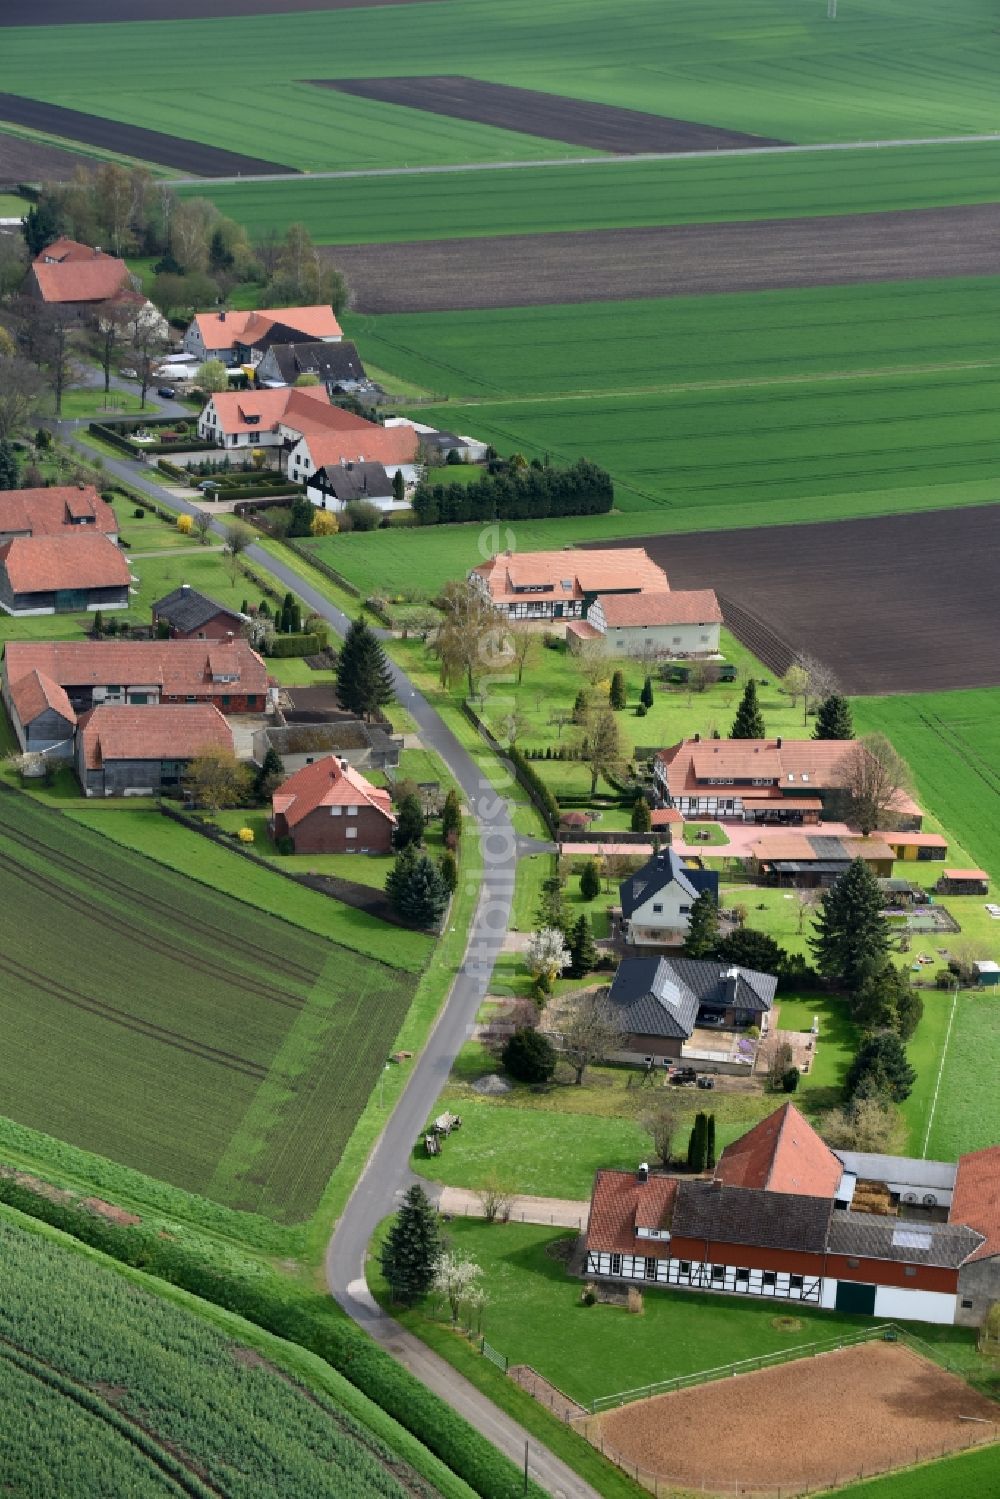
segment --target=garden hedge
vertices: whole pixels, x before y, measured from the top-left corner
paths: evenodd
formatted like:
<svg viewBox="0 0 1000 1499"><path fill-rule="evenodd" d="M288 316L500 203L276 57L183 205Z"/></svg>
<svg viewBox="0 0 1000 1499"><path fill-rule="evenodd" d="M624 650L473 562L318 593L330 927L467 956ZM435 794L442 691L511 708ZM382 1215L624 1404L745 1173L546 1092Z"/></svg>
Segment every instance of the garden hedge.
<svg viewBox="0 0 1000 1499"><path fill-rule="evenodd" d="M271 637L265 642L264 655L273 658L304 657L318 654L324 647L325 643L317 633L291 633L289 634L278 634Z"/></svg>
<svg viewBox="0 0 1000 1499"><path fill-rule="evenodd" d="M513 473L489 474L470 484L431 484L425 481L418 485L412 500L412 509L421 525L508 519L541 519L551 517L606 513L612 509L614 498L613 484L607 472L582 458L571 467L563 469L526 467Z"/></svg>

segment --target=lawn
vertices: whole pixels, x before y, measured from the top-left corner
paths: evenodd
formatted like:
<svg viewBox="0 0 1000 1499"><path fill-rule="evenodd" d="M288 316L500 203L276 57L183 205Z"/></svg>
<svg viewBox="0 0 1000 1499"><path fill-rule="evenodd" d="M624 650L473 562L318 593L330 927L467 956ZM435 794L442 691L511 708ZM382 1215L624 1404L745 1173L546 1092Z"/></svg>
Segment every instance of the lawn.
<svg viewBox="0 0 1000 1499"><path fill-rule="evenodd" d="M344 854L279 855L275 850L267 829L268 817L266 810L245 812L234 810L215 813L212 820L233 834L246 826L254 833L253 851L263 857L271 859L276 866L286 871L300 874L313 873L333 876L382 890L393 856L375 856Z"/></svg>
<svg viewBox="0 0 1000 1499"><path fill-rule="evenodd" d="M422 933L387 926L374 917L283 878L163 816L155 810L133 812L122 809L109 816L104 807L72 812L73 820L125 848L129 848L203 883L315 934L328 937L363 956L393 964L414 973L419 972L432 950L433 939ZM245 822L244 814L236 814L234 821Z"/></svg>
<svg viewBox="0 0 1000 1499"><path fill-rule="evenodd" d="M20 1227L20 1216L5 1211L0 1220L0 1246L4 1267L4 1294L0 1317L0 1389L4 1406L3 1465L7 1491L41 1495L71 1492L80 1499L117 1494L143 1499L170 1494L227 1494L233 1499L342 1499L401 1499L413 1489L397 1455L320 1389L306 1387L272 1360L282 1345L271 1339L267 1358L234 1338L232 1325L217 1326L194 1312L199 1303L179 1304L137 1284L107 1261L35 1228ZM254 1345L260 1335L247 1328Z"/></svg>
<svg viewBox="0 0 1000 1499"><path fill-rule="evenodd" d="M843 1488L837 1491L837 1499L966 1499L975 1494L984 1496L994 1493L1000 1485L1000 1447L992 1446L923 1466Z"/></svg>
<svg viewBox="0 0 1000 1499"><path fill-rule="evenodd" d="M486 236L900 210L996 200L996 142L807 154L680 158L520 169L454 172L434 177L389 175L347 180L293 179L271 183L197 184L179 192L208 198L255 234L303 221L317 242L333 244Z"/></svg>
<svg viewBox="0 0 1000 1499"><path fill-rule="evenodd" d="M794 141L884 139L977 133L994 130L997 41L990 14L975 0L957 0L948 12L876 0L862 11L845 11L833 26L821 11L805 17L795 0L772 0L751 13L686 4L665 7L657 0L623 0L610 35L602 0L510 0L500 8L474 0L453 0L447 7L406 7L388 28L376 10L319 12L127 25L47 28L44 49L31 29L12 30L5 44L0 85L20 93L246 152L244 111L248 90L267 125L268 158L303 169L585 154L580 148L340 95L302 82L304 76L365 77L396 74L440 74L445 66L474 76ZM217 68L221 54L228 64L224 78Z"/></svg>
<svg viewBox="0 0 1000 1499"><path fill-rule="evenodd" d="M2 1085L5 1114L26 1125L220 1203L292 1223L309 1216L339 1158L412 999L427 938L406 972L407 939L383 943L393 961L377 961L329 938L338 928L328 917L323 937L270 913L283 907L276 877L227 853L188 839L177 858L179 873L119 845L129 835L117 820L168 826L156 813L59 815L29 798L6 790L0 842L3 902L11 932L45 929L45 942L9 946L4 960ZM289 885L289 891L339 911L335 904ZM83 824L103 818L107 838Z"/></svg>
<svg viewBox="0 0 1000 1499"><path fill-rule="evenodd" d="M1000 1007L995 991L960 993L954 1023L941 1075L941 1084L929 1137L927 1155L952 1161L962 1152L983 1148L997 1144L996 1111L996 1082L1000 1072ZM950 1008L950 996L943 996L942 1010L945 1016ZM942 1049L939 1045L935 1060L939 1061ZM941 1026L943 1044L946 1021ZM933 1069L936 1083L937 1069Z"/></svg>
<svg viewBox="0 0 1000 1499"><path fill-rule="evenodd" d="M103 389L69 389L63 394L61 417L65 420L92 419L99 421L106 418L141 412L143 408L139 393L113 388L106 396Z"/></svg>
<svg viewBox="0 0 1000 1499"><path fill-rule="evenodd" d="M825 1339L871 1321L796 1305L794 1318L801 1326L789 1332L775 1326L777 1307L730 1296L726 1298L684 1291L655 1290L645 1293L643 1315L637 1316L620 1307L581 1305L579 1280L568 1277L558 1255L570 1236L544 1227L516 1224L490 1225L462 1218L449 1224L446 1231L455 1249L483 1266L490 1295L483 1318L485 1335L513 1363L527 1363L580 1404L650 1383ZM404 1323L422 1334L439 1316L431 1306L403 1316ZM974 1340L966 1329L935 1329L935 1342L963 1347ZM384 1284L373 1276L373 1289L384 1294Z"/></svg>

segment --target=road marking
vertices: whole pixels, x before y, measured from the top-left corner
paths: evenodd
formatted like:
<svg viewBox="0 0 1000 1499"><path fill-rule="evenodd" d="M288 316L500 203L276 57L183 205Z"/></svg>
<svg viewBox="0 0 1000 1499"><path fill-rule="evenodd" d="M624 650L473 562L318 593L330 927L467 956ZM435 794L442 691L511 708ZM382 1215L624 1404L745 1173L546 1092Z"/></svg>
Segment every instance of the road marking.
<svg viewBox="0 0 1000 1499"><path fill-rule="evenodd" d="M958 996L958 988L956 983L953 993L952 1005L938 1072L933 1098L922 1150L922 1157L926 1159L930 1134L934 1118L945 1063L948 1051Z"/></svg>

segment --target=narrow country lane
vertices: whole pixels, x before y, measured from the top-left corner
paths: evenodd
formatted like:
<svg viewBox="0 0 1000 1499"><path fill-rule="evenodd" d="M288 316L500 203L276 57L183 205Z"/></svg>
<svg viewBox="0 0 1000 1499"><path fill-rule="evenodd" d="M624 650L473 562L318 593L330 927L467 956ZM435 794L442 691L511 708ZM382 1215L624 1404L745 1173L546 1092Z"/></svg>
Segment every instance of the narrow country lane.
<svg viewBox="0 0 1000 1499"><path fill-rule="evenodd" d="M435 710L402 670L391 662L397 698L415 720L424 743L439 754L461 788L479 830L482 853L481 887L466 952L435 1026L343 1212L326 1250L325 1271L328 1290L352 1319L431 1390L447 1402L514 1462L522 1465L527 1443L531 1476L553 1499L599 1499L595 1490L432 1351L379 1308L368 1289L365 1271L366 1250L377 1224L394 1210L410 1179L410 1152L473 1024L508 926L519 845L507 805ZM255 544L244 555L251 564L292 590L342 637L352 621L288 565ZM197 507L148 478L145 464L105 456L104 470L175 511L197 514ZM74 431L87 423L53 422L60 439L92 461L94 451L79 443ZM221 536L225 526L216 519L212 529ZM524 852L536 845L524 840Z"/></svg>

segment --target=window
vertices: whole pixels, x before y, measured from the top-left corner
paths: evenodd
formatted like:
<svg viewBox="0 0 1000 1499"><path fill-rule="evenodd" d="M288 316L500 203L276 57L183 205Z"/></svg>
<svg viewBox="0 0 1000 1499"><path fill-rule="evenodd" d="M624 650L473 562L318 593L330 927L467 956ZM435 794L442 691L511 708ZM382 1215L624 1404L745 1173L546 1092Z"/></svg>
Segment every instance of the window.
<svg viewBox="0 0 1000 1499"><path fill-rule="evenodd" d="M339 806L330 806L330 812L331 816L338 817L342 815L342 808Z"/></svg>
<svg viewBox="0 0 1000 1499"><path fill-rule="evenodd" d="M749 1270L745 1268L737 1268L735 1275L737 1285L747 1285L749 1281Z"/></svg>
<svg viewBox="0 0 1000 1499"><path fill-rule="evenodd" d="M689 914L691 909L690 905L679 905L679 912L681 915L685 914Z"/></svg>
<svg viewBox="0 0 1000 1499"><path fill-rule="evenodd" d="M679 1263L679 1276L686 1278L690 1277L691 1269L691 1262L686 1260L681 1260Z"/></svg>
<svg viewBox="0 0 1000 1499"><path fill-rule="evenodd" d="M964 1309L972 1309L974 1303L972 1298L961 1298L961 1307Z"/></svg>
<svg viewBox="0 0 1000 1499"><path fill-rule="evenodd" d="M621 1253L613 1253L611 1256L611 1269L610 1274L620 1276L622 1272L622 1257Z"/></svg>
<svg viewBox="0 0 1000 1499"><path fill-rule="evenodd" d="M652 907L654 914L662 914L663 910L663 903L654 903Z"/></svg>
<svg viewBox="0 0 1000 1499"><path fill-rule="evenodd" d="M231 699L229 695L223 695L221 701L223 708L230 706Z"/></svg>
<svg viewBox="0 0 1000 1499"><path fill-rule="evenodd" d="M346 839L351 840L357 838L357 827L348 827L346 830Z"/></svg>
<svg viewBox="0 0 1000 1499"><path fill-rule="evenodd" d="M912 1266L904 1266L904 1273L906 1277L915 1277L917 1273L916 1267Z"/></svg>
<svg viewBox="0 0 1000 1499"><path fill-rule="evenodd" d="M354 816L355 818L358 814L358 810L357 806L348 806L346 810L346 815L350 817Z"/></svg>
<svg viewBox="0 0 1000 1499"><path fill-rule="evenodd" d="M647 1280L656 1280L657 1262L656 1257L647 1256L644 1262L644 1278Z"/></svg>
<svg viewBox="0 0 1000 1499"><path fill-rule="evenodd" d="M762 1279L764 1288L773 1288L775 1285L776 1277L774 1272L770 1272L764 1271Z"/></svg>
<svg viewBox="0 0 1000 1499"><path fill-rule="evenodd" d="M796 1290L801 1291L803 1287L803 1276L794 1274L790 1276L790 1289L794 1291Z"/></svg>
<svg viewBox="0 0 1000 1499"><path fill-rule="evenodd" d="M725 1277L725 1267L721 1265L713 1265L711 1273L713 1282L719 1281L723 1281Z"/></svg>

